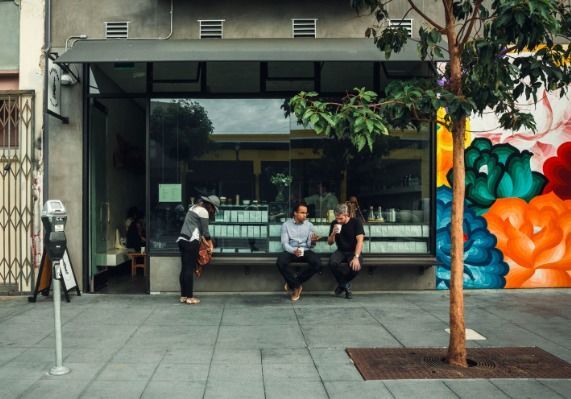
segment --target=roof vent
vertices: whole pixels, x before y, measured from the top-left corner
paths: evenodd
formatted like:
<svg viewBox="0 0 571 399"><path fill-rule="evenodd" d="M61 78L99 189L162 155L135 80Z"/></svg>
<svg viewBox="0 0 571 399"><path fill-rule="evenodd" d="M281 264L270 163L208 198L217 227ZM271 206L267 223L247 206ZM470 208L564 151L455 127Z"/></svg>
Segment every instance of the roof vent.
<svg viewBox="0 0 571 399"><path fill-rule="evenodd" d="M316 38L316 31L317 19L292 19L292 34L293 38L307 37L312 38Z"/></svg>
<svg viewBox="0 0 571 399"><path fill-rule="evenodd" d="M407 32L407 37L412 37L413 21L413 19L389 19L389 27L400 27L404 28Z"/></svg>
<svg viewBox="0 0 571 399"><path fill-rule="evenodd" d="M220 19L222 20L198 20L199 24L200 36L201 39L213 38L222 39L223 37L223 25L226 20Z"/></svg>
<svg viewBox="0 0 571 399"><path fill-rule="evenodd" d="M108 39L124 39L128 38L129 22L127 21L120 21L116 22L105 22L105 37Z"/></svg>

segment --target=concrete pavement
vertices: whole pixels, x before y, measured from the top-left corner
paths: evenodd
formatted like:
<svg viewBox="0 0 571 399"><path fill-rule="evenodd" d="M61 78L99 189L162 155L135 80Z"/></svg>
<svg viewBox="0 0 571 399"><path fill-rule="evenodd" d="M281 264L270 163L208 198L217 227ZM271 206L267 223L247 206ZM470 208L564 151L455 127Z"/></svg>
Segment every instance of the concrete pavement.
<svg viewBox="0 0 571 399"><path fill-rule="evenodd" d="M284 294L236 295L201 295L202 303L197 306L179 304L176 296L92 295L72 296L71 303L62 302L64 364L73 371L66 376L54 377L46 373L54 364L53 308L52 299L39 297L36 304L28 303L25 297L7 297L0 299L0 398L209 398L459 398L571 398L571 380L492 379L488 380L414 380L364 381L344 351L346 347L394 347L447 346L448 293L440 291L415 291L365 294L357 293L352 301L330 295L303 293L300 302L293 304ZM468 346L537 346L571 363L571 290L547 290L466 291L466 325L487 338L483 341L468 341Z"/></svg>

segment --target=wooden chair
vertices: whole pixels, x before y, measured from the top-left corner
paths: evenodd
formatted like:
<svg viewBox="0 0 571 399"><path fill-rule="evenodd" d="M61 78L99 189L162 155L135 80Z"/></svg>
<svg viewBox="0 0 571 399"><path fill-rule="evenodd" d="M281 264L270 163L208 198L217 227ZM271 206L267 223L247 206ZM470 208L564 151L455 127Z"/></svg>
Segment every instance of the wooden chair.
<svg viewBox="0 0 571 399"><path fill-rule="evenodd" d="M136 274L137 267L138 268L142 268L145 277L147 274L147 261L146 254L144 253L134 252L136 253L130 253L128 254L131 259L131 275L133 278Z"/></svg>

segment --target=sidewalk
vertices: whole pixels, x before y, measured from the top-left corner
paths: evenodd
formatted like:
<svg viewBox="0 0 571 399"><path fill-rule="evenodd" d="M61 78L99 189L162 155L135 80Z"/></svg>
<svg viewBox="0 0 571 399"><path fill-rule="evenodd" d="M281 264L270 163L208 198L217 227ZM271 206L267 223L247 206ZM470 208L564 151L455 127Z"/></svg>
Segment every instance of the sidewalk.
<svg viewBox="0 0 571 399"><path fill-rule="evenodd" d="M66 376L54 377L46 374L54 364L53 305L51 298L39 297L36 304L28 303L26 297L0 298L0 398L121 398L216 398L421 398L571 398L571 380L431 380L363 381L343 350L347 347L384 347L447 346L448 293L441 290L367 294L355 293L354 300L304 293L299 303L293 304L282 294L254 295L201 295L202 302L199 306L181 305L173 295L146 296L92 295L72 296L71 303L62 302L64 364L73 371ZM466 325L486 337L486 341L468 341L468 346L537 346L571 363L571 289L556 290L466 291Z"/></svg>

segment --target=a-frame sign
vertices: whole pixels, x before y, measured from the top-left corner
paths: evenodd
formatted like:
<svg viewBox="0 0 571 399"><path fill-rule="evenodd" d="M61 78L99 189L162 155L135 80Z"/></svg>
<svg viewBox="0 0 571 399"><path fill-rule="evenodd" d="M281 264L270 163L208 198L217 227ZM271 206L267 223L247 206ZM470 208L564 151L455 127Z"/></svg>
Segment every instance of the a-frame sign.
<svg viewBox="0 0 571 399"><path fill-rule="evenodd" d="M37 297L40 292L42 296L48 296L51 287L52 277L52 263L46 251L44 250L42 257L33 295L28 298L29 302L36 302ZM71 290L75 289L78 296L81 295L70 259L66 250L62 259L60 267L62 276L62 282L63 292L67 302L70 302L69 293Z"/></svg>

